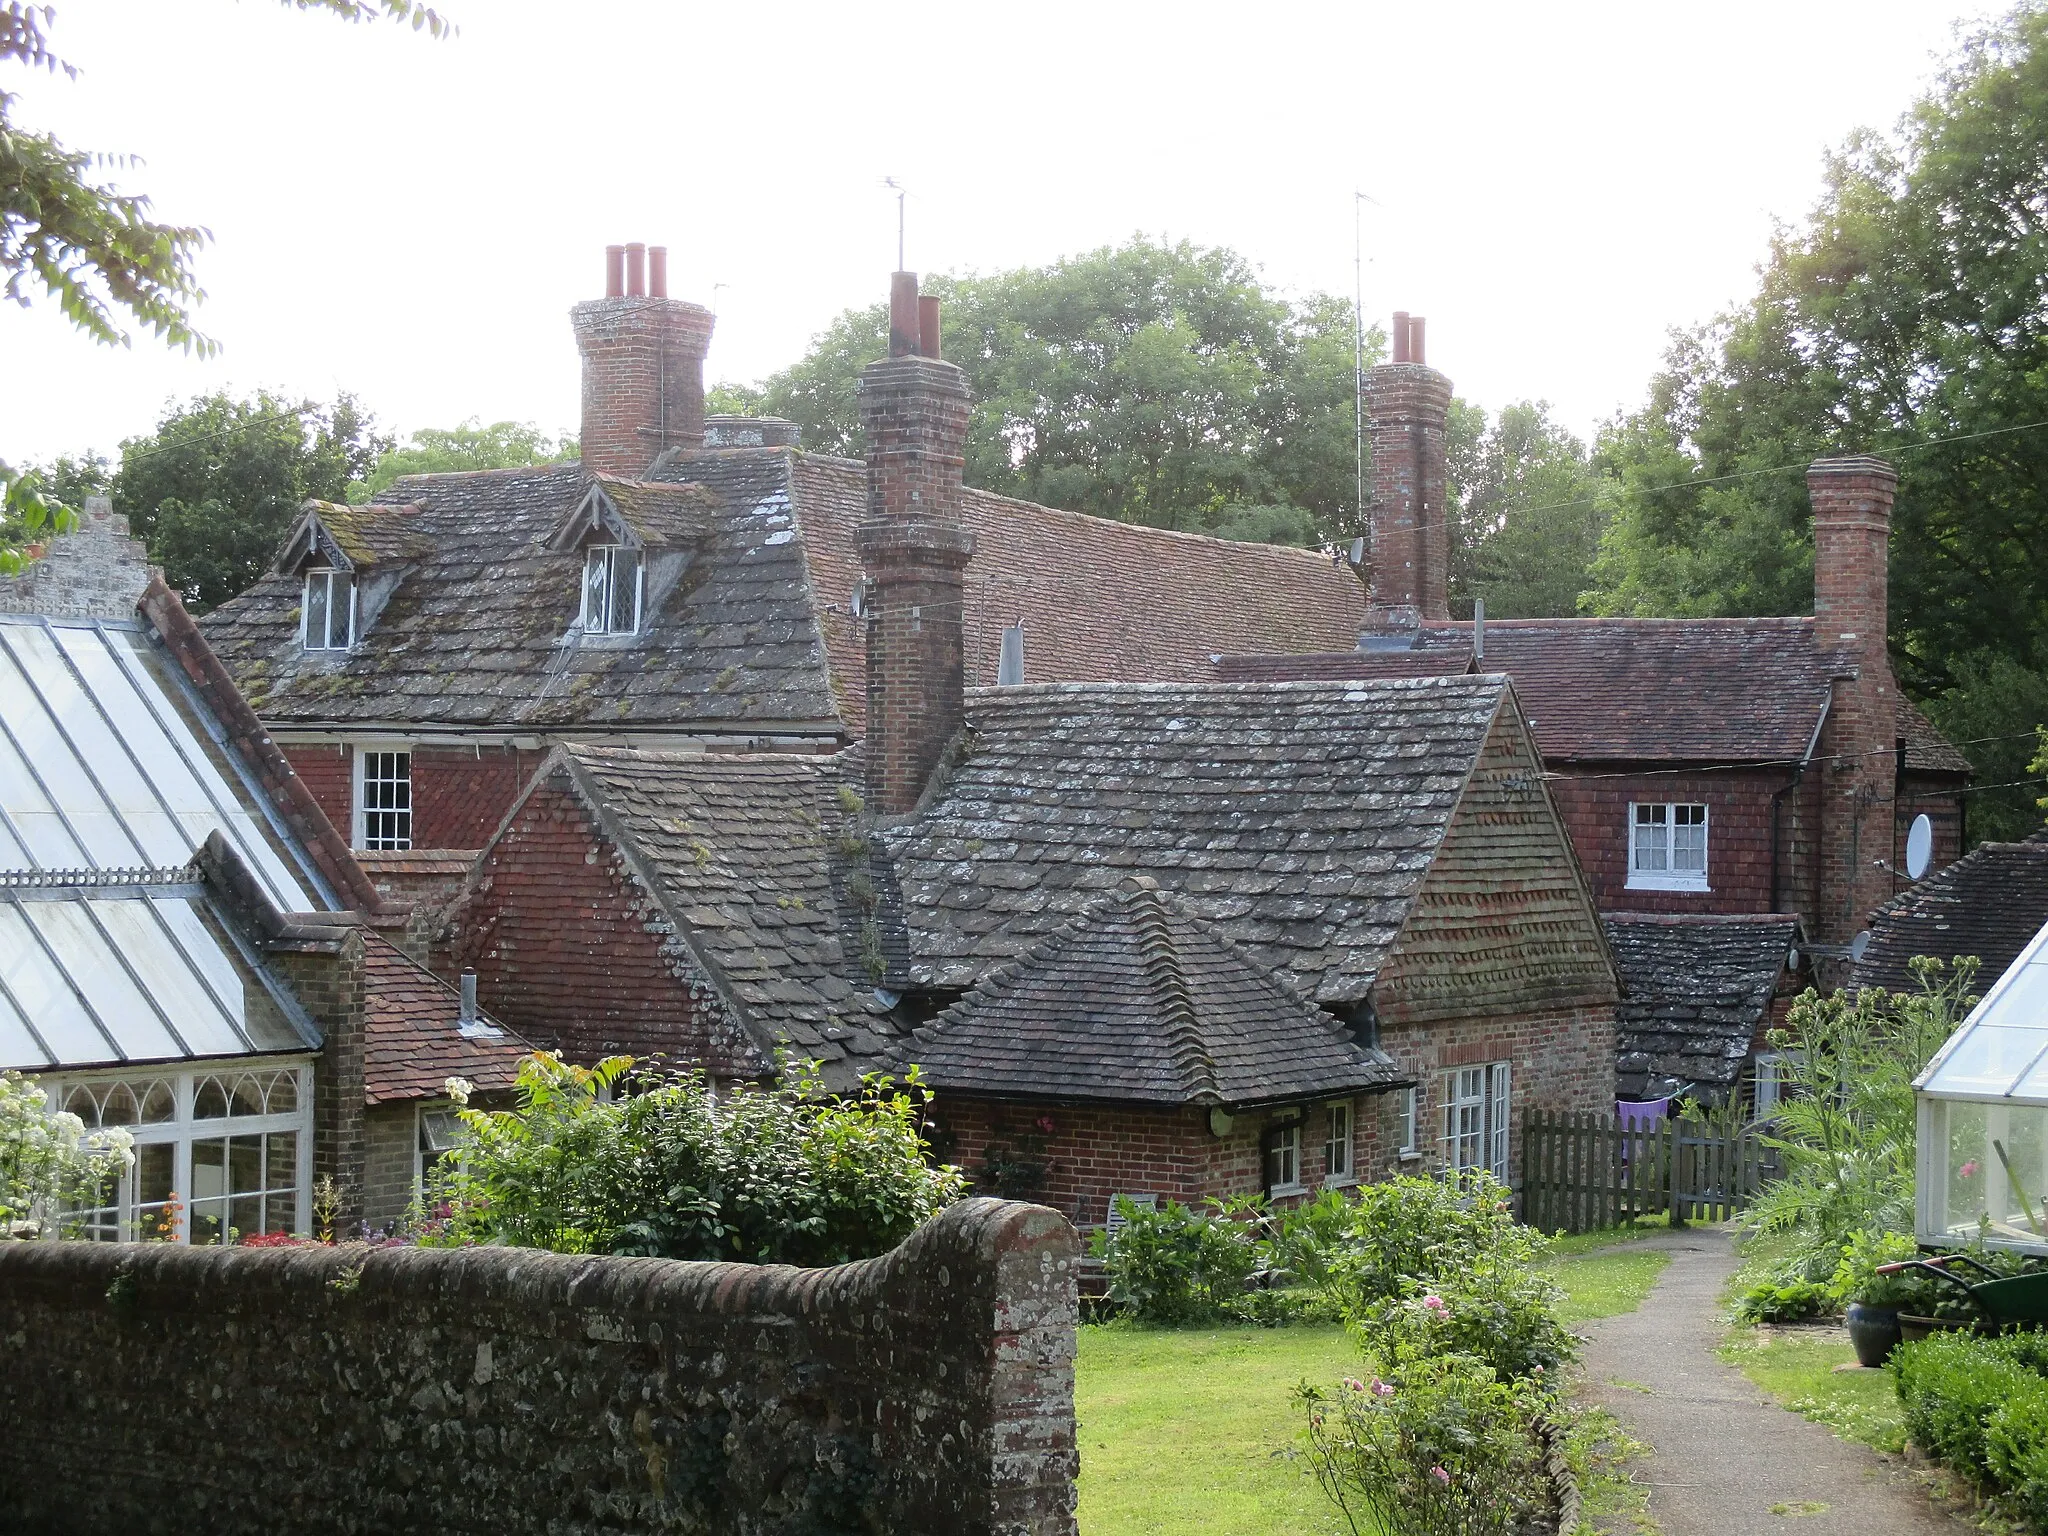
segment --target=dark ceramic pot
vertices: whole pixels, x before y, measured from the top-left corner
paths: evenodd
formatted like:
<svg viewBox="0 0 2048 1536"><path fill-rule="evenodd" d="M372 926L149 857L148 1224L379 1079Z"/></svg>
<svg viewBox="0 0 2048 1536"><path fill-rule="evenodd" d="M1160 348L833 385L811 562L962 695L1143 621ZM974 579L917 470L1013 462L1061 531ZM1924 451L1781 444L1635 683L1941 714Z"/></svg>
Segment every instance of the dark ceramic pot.
<svg viewBox="0 0 2048 1536"><path fill-rule="evenodd" d="M1859 1362L1865 1368L1882 1366L1902 1340L1900 1316L1895 1308L1870 1306L1860 1303L1850 1303L1846 1312L1847 1328Z"/></svg>

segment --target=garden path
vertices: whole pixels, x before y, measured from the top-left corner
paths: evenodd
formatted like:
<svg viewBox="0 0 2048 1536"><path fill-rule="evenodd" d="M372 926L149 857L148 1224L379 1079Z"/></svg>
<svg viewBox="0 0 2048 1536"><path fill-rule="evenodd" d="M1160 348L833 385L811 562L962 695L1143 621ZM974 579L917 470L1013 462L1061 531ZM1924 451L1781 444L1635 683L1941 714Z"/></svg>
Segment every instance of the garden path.
<svg viewBox="0 0 2048 1536"><path fill-rule="evenodd" d="M1725 1332L1720 1296L1740 1261L1729 1233L1698 1227L1642 1240L1673 1255L1640 1309L1586 1325L1589 1341L1581 1371L1580 1397L1610 1410L1634 1437L1651 1445L1655 1454L1633 1466L1635 1481L1648 1486L1650 1512L1665 1536L1957 1536L1968 1527L1936 1509L1911 1474L1869 1449L1837 1439L1827 1428L1777 1406L1740 1372L1715 1354Z"/></svg>

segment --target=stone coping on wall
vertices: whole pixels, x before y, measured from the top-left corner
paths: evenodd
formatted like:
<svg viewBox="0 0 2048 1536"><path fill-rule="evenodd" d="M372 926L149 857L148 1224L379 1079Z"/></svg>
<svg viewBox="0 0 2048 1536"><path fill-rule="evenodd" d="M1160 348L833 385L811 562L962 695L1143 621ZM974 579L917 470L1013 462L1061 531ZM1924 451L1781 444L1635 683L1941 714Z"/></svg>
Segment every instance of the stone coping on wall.
<svg viewBox="0 0 2048 1536"><path fill-rule="evenodd" d="M845 1529L1031 1536L1075 1531L1073 1376L1077 1239L1066 1219L1048 1208L974 1198L956 1204L884 1257L826 1269L568 1255L501 1247L443 1250L349 1246L257 1250L75 1243L0 1243L0 1509L50 1532L471 1530L483 1532L709 1531L767 1535Z"/></svg>

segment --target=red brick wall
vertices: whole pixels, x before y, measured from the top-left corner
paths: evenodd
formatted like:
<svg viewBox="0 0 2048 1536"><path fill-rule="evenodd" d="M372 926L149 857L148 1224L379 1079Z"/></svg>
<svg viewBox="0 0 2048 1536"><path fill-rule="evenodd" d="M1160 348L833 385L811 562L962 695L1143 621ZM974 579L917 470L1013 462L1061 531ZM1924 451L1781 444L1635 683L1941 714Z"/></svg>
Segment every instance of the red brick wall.
<svg viewBox="0 0 2048 1536"><path fill-rule="evenodd" d="M1933 833L1933 850L1928 872L1939 870L1962 855L1963 801L1950 781L1907 773L1899 786L1893 865L1898 874L1898 888L1903 890L1907 882L1906 844L1914 818L1923 813L1929 815Z"/></svg>
<svg viewBox="0 0 2048 1536"><path fill-rule="evenodd" d="M535 790L506 834L489 850L478 884L455 918L449 953L451 967L476 970L481 1003L538 1046L562 1049L573 1061L588 1062L619 1052L644 1057L662 1053L678 1065L700 1065L720 1077L758 1076L762 1065L729 1023L715 995L692 965L659 908L631 877L563 780Z"/></svg>
<svg viewBox="0 0 2048 1536"><path fill-rule="evenodd" d="M343 839L351 838L353 802L353 749L345 744L296 744L282 747L286 759Z"/></svg>
<svg viewBox="0 0 2048 1536"><path fill-rule="evenodd" d="M1324 1100L1274 1111L1240 1112L1223 1138L1211 1132L1207 1110L1095 1104L1008 1104L948 1095L935 1105L936 1147L941 1156L981 1180L991 1141L1010 1147L1013 1157L1027 1144L1049 1164L1043 1191L1027 1196L1060 1210L1079 1226L1101 1226L1114 1194L1151 1193L1186 1204L1263 1190L1262 1146L1266 1127L1289 1112L1302 1115L1301 1183L1311 1192L1321 1187L1326 1176L1327 1104ZM1373 1177L1384 1164L1382 1124L1385 1096L1363 1096L1353 1101L1354 1177Z"/></svg>
<svg viewBox="0 0 2048 1536"><path fill-rule="evenodd" d="M1785 769L1731 770L1703 773L1608 776L1612 769L1577 774L1568 766L1554 766L1550 786L1601 910L1664 913L1759 913L1771 910L1771 803L1773 794L1791 780ZM1708 806L1708 891L1668 892L1627 887L1631 802L1701 803ZM1798 858L1794 842L1801 832L1800 794L1787 795L1780 815L1784 854L1779 901L1782 908L1791 898L1789 871Z"/></svg>
<svg viewBox="0 0 2048 1536"><path fill-rule="evenodd" d="M544 760L546 752L494 747L419 747L412 749L413 799L413 847L420 849L480 849L495 833L508 809ZM346 744L297 744L284 749L293 767L340 833L353 838L353 746Z"/></svg>
<svg viewBox="0 0 2048 1536"><path fill-rule="evenodd" d="M704 408L702 369L715 321L708 310L681 301L650 297L622 297L578 303L572 310L572 322L582 360L581 458L586 470L637 480L667 446L702 447Z"/></svg>

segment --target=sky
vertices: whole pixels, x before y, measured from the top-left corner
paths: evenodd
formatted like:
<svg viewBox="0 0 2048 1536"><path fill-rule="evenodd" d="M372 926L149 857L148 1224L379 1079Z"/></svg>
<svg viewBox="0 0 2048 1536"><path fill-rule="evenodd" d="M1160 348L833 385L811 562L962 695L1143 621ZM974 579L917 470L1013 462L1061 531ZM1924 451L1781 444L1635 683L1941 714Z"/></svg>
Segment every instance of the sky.
<svg viewBox="0 0 2048 1536"><path fill-rule="evenodd" d="M82 72L76 81L8 69L17 123L145 163L110 172L122 188L149 192L158 217L208 227L198 325L222 345L207 361L171 352L144 332L126 350L95 346L45 303L0 306L0 461L31 462L148 432L170 401L217 389L321 398L354 392L390 431L509 419L574 431L579 374L567 309L602 292L604 244L638 240L670 248L671 292L718 311L706 381L755 379L794 360L839 311L883 299L897 252L897 205L884 176L907 185L907 264L918 271L1000 271L1146 235L1235 247L1284 293L1353 290L1354 191L1362 190L1365 313L1427 315L1430 360L1482 407L1541 398L1580 433L1640 401L1672 327L1697 325L1750 291L1775 221L1798 222L1820 193L1824 154L1858 127L1889 128L1929 81L1955 34L1995 8L1936 0L1388 5L1037 3L1028 6L706 5L689 0L446 0L460 35L440 43L393 25L351 25L258 0L59 0L51 41Z"/></svg>

